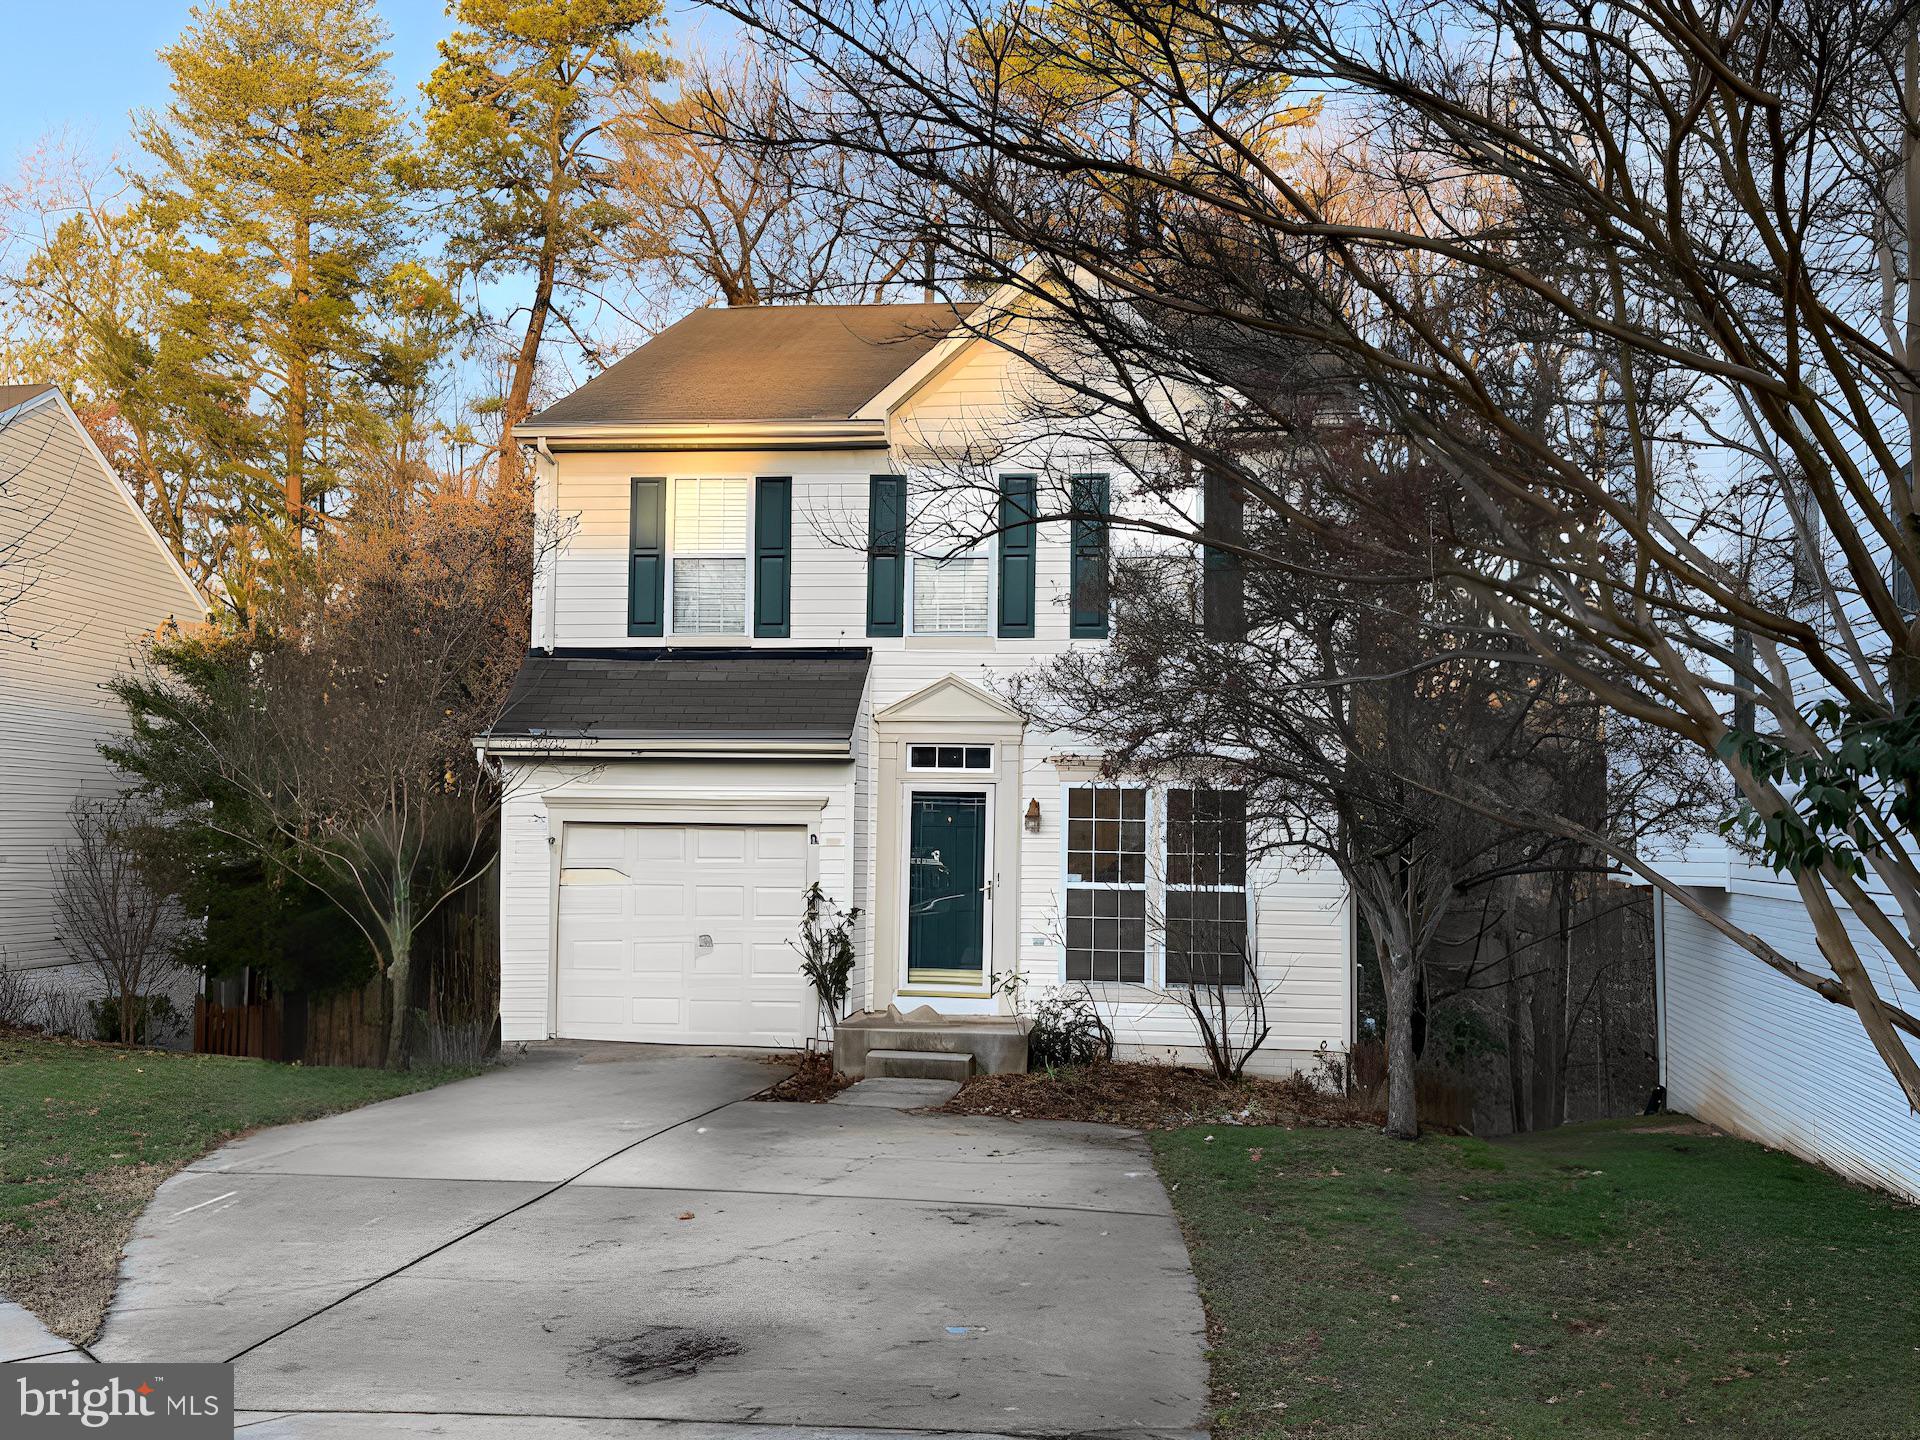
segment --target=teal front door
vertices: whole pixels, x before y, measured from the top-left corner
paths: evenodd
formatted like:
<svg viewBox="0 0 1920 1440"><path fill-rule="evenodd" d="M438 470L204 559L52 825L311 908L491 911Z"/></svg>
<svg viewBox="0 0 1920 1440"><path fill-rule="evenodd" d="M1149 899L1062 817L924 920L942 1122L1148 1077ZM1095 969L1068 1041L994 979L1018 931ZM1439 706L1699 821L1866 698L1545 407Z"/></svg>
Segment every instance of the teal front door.
<svg viewBox="0 0 1920 1440"><path fill-rule="evenodd" d="M984 792L915 791L910 795L908 980L910 984L980 988L985 980L984 934L987 894L987 798Z"/></svg>

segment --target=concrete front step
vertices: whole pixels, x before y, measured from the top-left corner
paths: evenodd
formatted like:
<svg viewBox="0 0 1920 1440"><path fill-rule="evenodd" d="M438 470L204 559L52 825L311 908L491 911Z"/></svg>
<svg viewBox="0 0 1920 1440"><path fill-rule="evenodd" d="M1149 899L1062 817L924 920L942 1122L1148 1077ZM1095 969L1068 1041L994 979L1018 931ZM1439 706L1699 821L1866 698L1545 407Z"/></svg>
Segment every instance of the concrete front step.
<svg viewBox="0 0 1920 1440"><path fill-rule="evenodd" d="M866 1078L909 1078L964 1082L973 1072L973 1056L966 1051L948 1052L924 1050L870 1049L866 1055L864 1074Z"/></svg>
<svg viewBox="0 0 1920 1440"><path fill-rule="evenodd" d="M934 1074L964 1079L966 1075L1024 1072L1027 1062L1026 1022L1011 1015L944 1015L926 1006L904 1014L891 1005L886 1010L862 1012L841 1020L835 1027L833 1063L838 1072L859 1076L884 1074ZM879 1052L947 1056L968 1062L966 1069L915 1071L869 1069L869 1057Z"/></svg>

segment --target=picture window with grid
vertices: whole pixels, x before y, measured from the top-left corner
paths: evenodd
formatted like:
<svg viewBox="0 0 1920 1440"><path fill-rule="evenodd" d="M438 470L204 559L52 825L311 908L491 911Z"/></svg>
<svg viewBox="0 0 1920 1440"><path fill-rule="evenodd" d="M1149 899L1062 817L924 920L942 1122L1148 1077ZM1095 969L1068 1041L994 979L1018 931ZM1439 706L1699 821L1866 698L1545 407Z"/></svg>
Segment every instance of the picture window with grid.
<svg viewBox="0 0 1920 1440"><path fill-rule="evenodd" d="M1066 978L1071 981L1144 984L1146 978L1148 805L1144 787L1074 787L1067 792Z"/></svg>
<svg viewBox="0 0 1920 1440"><path fill-rule="evenodd" d="M1234 791L1175 789L1167 791L1167 884L1165 900L1165 980L1168 985L1185 984L1243 986L1249 937L1246 879L1247 825L1244 793Z"/></svg>

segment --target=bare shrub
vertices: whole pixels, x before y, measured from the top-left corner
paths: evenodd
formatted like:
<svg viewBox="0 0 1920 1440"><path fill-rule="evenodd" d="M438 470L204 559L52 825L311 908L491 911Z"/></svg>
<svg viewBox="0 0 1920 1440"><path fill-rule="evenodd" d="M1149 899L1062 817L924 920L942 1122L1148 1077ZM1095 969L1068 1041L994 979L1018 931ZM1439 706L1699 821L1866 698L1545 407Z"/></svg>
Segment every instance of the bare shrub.
<svg viewBox="0 0 1920 1440"><path fill-rule="evenodd" d="M6 964L4 956L0 954L0 1031L30 1029L35 1025L39 1004L38 988L29 981L26 970L11 967Z"/></svg>
<svg viewBox="0 0 1920 1440"><path fill-rule="evenodd" d="M175 955L184 935L184 917L173 898L149 879L133 838L144 818L125 798L106 800L76 798L68 811L74 838L56 872L56 899L63 923L62 944L74 958L89 967L103 986L102 1006L113 1016L112 1032L122 1044L137 1043L153 985L176 964ZM91 1033L96 1022L83 1007L71 1033Z"/></svg>

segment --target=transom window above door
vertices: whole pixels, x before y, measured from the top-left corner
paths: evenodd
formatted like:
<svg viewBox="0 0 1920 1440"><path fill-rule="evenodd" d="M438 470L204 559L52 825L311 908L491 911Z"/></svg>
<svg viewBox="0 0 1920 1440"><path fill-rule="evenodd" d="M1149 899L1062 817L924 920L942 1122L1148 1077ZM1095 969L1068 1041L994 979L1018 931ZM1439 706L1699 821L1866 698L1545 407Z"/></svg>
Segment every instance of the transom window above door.
<svg viewBox="0 0 1920 1440"><path fill-rule="evenodd" d="M750 492L746 478L676 478L672 483L670 533L672 631L677 634L745 635L748 610L748 551Z"/></svg>
<svg viewBox="0 0 1920 1440"><path fill-rule="evenodd" d="M982 745L929 745L917 744L909 746L908 764L910 769L919 771L936 770L967 772L989 772L993 765L993 747Z"/></svg>

